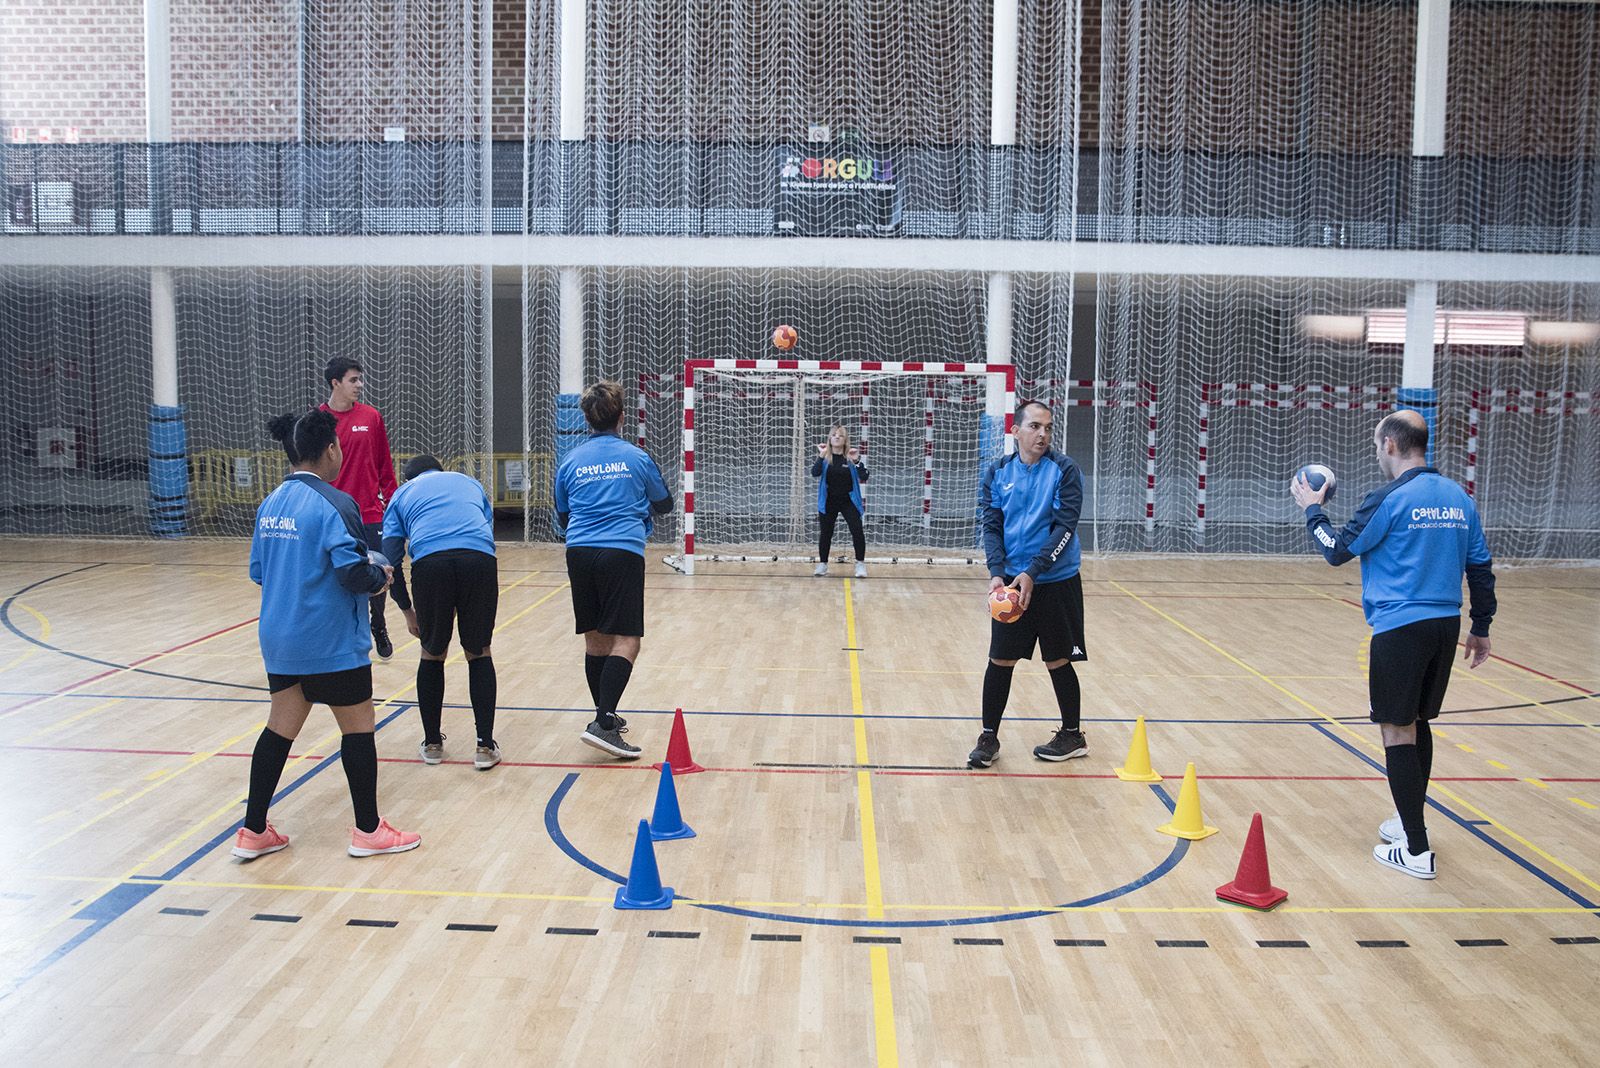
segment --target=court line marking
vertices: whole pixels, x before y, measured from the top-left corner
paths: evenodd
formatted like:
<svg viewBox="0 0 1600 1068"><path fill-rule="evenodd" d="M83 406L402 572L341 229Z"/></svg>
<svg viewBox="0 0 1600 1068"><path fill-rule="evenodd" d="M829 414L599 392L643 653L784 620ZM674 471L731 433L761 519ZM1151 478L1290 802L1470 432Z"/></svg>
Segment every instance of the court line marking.
<svg viewBox="0 0 1600 1068"><path fill-rule="evenodd" d="M51 625L47 617L40 611L21 601L17 601L16 606L31 615L39 622L41 630L40 636L41 640L48 641L51 631ZM4 666L0 668L0 675L24 662L34 655L39 651L39 646L31 645L15 657Z"/></svg>
<svg viewBox="0 0 1600 1068"><path fill-rule="evenodd" d="M1328 715L1315 705L1257 670L1220 646L1125 588L1114 580L1111 585L1187 634L1211 648L1232 662L1256 675L1290 699L1314 713L1324 721L1369 750L1380 752L1380 748L1347 725ZM1538 856L1594 890L1600 891L1600 885L1585 874L1495 819L1453 791L1443 786L1435 786L1436 791ZM1321 723L1313 723L1314 727L1335 740L1340 740ZM1382 770L1382 766L1367 758L1369 763ZM1538 870L1523 862L1532 872Z"/></svg>
<svg viewBox="0 0 1600 1068"><path fill-rule="evenodd" d="M899 1062L887 946L874 945L869 948L871 987L874 1017L874 1039L877 1065L896 1066ZM870 770L857 770L856 776L868 918L882 918L884 914L881 876ZM844 614L851 694L856 765L870 764L854 610L852 579L843 579Z"/></svg>

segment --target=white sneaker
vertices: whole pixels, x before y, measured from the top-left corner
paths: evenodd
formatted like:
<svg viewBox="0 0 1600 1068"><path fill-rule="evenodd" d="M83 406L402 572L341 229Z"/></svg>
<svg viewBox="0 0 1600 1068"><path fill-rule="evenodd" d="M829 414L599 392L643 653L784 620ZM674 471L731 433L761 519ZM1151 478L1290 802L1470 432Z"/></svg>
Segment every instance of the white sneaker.
<svg viewBox="0 0 1600 1068"><path fill-rule="evenodd" d="M828 573L828 565L824 562L817 565L813 572L813 577L825 577Z"/></svg>
<svg viewBox="0 0 1600 1068"><path fill-rule="evenodd" d="M1410 854L1405 844L1384 844L1373 848L1374 859L1381 864L1399 871L1418 879L1431 880L1436 878L1435 853L1430 850L1417 855Z"/></svg>
<svg viewBox="0 0 1600 1068"><path fill-rule="evenodd" d="M1399 815L1397 814L1379 824L1379 833L1384 842L1392 844L1397 843L1403 844L1407 842L1407 836Z"/></svg>
<svg viewBox="0 0 1600 1068"><path fill-rule="evenodd" d="M867 569L865 563L859 561L855 564L854 577L858 579L867 577Z"/></svg>

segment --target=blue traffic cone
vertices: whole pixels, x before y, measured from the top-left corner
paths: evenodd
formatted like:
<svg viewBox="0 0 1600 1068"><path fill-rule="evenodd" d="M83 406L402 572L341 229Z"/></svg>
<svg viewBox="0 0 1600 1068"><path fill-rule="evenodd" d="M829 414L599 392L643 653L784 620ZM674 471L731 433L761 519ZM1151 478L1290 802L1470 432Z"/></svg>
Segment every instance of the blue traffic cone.
<svg viewBox="0 0 1600 1068"><path fill-rule="evenodd" d="M661 765L658 792L650 825L651 840L660 841L682 839L695 837L697 833L682 820L674 782L672 766L670 762Z"/></svg>
<svg viewBox="0 0 1600 1068"><path fill-rule="evenodd" d="M670 909L674 896L673 888L662 886L647 821L640 819L632 862L627 883L616 892L614 907L623 910Z"/></svg>

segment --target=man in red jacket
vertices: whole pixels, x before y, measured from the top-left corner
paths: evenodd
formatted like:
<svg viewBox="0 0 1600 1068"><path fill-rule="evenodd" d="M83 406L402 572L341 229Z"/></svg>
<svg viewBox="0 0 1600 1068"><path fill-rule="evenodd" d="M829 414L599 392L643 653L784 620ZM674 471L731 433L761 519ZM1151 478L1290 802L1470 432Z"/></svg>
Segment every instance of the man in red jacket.
<svg viewBox="0 0 1600 1068"><path fill-rule="evenodd" d="M330 398L320 408L332 414L337 421L336 434L345 459L332 486L350 495L358 505L369 549L380 550L384 509L398 486L382 416L374 407L359 402L363 387L363 367L354 360L337 356L327 363L324 376L330 387ZM376 656L386 662L394 655L384 616L386 596L380 592L370 598L371 628ZM402 582L397 569L396 582Z"/></svg>

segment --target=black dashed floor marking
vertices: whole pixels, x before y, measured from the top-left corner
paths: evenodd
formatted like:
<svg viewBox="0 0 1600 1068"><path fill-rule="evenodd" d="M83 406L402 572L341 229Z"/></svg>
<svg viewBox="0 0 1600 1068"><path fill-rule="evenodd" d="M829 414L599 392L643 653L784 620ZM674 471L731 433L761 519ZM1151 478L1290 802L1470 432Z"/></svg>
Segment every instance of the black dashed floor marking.
<svg viewBox="0 0 1600 1068"><path fill-rule="evenodd" d="M795 934L777 934L755 933L750 936L750 940L754 942L801 942L802 936Z"/></svg>
<svg viewBox="0 0 1600 1068"><path fill-rule="evenodd" d="M652 938L675 939L699 939L701 932L695 931L650 930L646 936Z"/></svg>
<svg viewBox="0 0 1600 1068"><path fill-rule="evenodd" d="M901 944L901 938L898 936L858 936L853 936L853 943L858 944L881 945L897 945Z"/></svg>
<svg viewBox="0 0 1600 1068"><path fill-rule="evenodd" d="M1204 940L1166 939L1158 939L1155 944L1160 948L1208 948L1208 943Z"/></svg>
<svg viewBox="0 0 1600 1068"><path fill-rule="evenodd" d="M1003 939L999 938L958 938L953 938L953 944L958 945L989 946L998 946L1004 944Z"/></svg>
<svg viewBox="0 0 1600 1068"><path fill-rule="evenodd" d="M1456 942L1459 946L1470 948L1483 947L1504 947L1508 945L1504 940L1496 938L1488 938L1484 939L1457 939Z"/></svg>
<svg viewBox="0 0 1600 1068"><path fill-rule="evenodd" d="M545 934L558 935L587 936L594 936L598 934L598 930L593 928L553 927L546 928Z"/></svg>
<svg viewBox="0 0 1600 1068"><path fill-rule="evenodd" d="M449 931L488 932L493 932L497 929L497 925L491 924L447 923L445 929Z"/></svg>
<svg viewBox="0 0 1600 1068"><path fill-rule="evenodd" d="M1258 947L1263 948L1310 948L1309 942L1302 940L1257 940Z"/></svg>
<svg viewBox="0 0 1600 1068"><path fill-rule="evenodd" d="M1073 939L1059 938L1054 940L1055 945L1059 947L1105 947L1107 943L1102 939Z"/></svg>
<svg viewBox="0 0 1600 1068"><path fill-rule="evenodd" d="M1363 948L1409 948L1408 943L1403 940L1358 940L1357 945Z"/></svg>
<svg viewBox="0 0 1600 1068"><path fill-rule="evenodd" d="M398 921L390 920L356 919L350 919L345 926L356 927L387 928L393 928L398 925Z"/></svg>
<svg viewBox="0 0 1600 1068"><path fill-rule="evenodd" d="M208 910L174 907L165 907L160 910L160 914L183 916L204 916L208 914Z"/></svg>
<svg viewBox="0 0 1600 1068"><path fill-rule="evenodd" d="M1558 936L1551 939L1554 944L1561 945L1589 945L1600 944L1600 936Z"/></svg>
<svg viewBox="0 0 1600 1068"><path fill-rule="evenodd" d="M298 923L302 917L298 916L259 913L252 916L252 919L258 921L286 923Z"/></svg>

